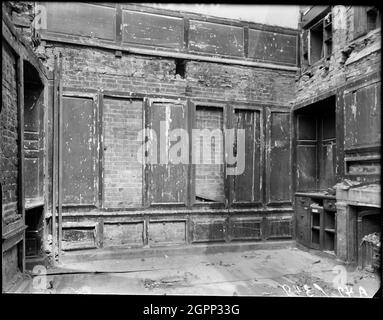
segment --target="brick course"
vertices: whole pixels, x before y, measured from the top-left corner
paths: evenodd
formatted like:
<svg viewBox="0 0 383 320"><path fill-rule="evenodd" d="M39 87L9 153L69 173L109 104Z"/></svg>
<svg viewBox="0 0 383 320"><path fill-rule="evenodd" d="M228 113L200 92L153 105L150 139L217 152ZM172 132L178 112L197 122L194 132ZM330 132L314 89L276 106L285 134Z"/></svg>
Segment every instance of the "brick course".
<svg viewBox="0 0 383 320"><path fill-rule="evenodd" d="M219 64L215 63L190 61L186 62L186 76L183 80L176 73L175 59L123 54L121 58L116 58L112 50L57 44L47 46L45 52L48 58L46 64L52 70L54 54L59 52L63 53L64 86L82 89L87 88L126 92L186 96L224 100L245 101L258 101L276 103L285 105L293 101L295 86L295 72Z"/></svg>
<svg viewBox="0 0 383 320"><path fill-rule="evenodd" d="M2 86L2 110L0 116L1 139L0 142L0 164L2 191L2 205L3 203L2 213L3 223L8 224L22 218L18 213L17 205L18 197L18 161L19 157L18 144L18 114L16 72L17 66L15 57L10 48L3 42L2 49L2 67L3 71Z"/></svg>
<svg viewBox="0 0 383 320"><path fill-rule="evenodd" d="M139 206L142 204L142 166L138 161L136 155L141 144L137 139L137 132L142 129L143 106L140 100L117 99L105 98L104 103L104 150L104 188L104 206L113 208Z"/></svg>

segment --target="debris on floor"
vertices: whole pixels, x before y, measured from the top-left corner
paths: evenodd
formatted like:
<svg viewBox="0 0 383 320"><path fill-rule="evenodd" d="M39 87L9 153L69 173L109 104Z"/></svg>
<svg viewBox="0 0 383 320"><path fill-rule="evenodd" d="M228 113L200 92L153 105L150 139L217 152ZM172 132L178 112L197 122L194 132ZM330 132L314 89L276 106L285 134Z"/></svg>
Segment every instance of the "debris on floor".
<svg viewBox="0 0 383 320"><path fill-rule="evenodd" d="M168 255L166 259L164 255L145 257L146 270L142 270L143 258L136 258L113 260L100 260L88 262L74 262L59 266L61 271L47 277L45 286L43 290L33 287L37 276L26 280L28 284L14 291L18 292L98 294L185 295L249 296L263 296L267 297L278 296L313 297L372 297L379 288L380 284L379 276L362 270L347 268L334 259L324 258L319 259L316 255L308 252L289 248L285 249L264 250L197 255ZM84 272L91 269L100 271L96 273ZM121 273L126 269L138 271ZM64 269L78 272L70 272L62 273ZM345 276L339 278L340 272L344 272Z"/></svg>

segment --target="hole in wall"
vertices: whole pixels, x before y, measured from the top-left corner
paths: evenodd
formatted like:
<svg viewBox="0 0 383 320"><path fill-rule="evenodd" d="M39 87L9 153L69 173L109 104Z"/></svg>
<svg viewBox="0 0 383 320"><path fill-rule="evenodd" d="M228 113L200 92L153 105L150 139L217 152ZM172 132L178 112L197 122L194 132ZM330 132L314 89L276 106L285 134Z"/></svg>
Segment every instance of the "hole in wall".
<svg viewBox="0 0 383 320"><path fill-rule="evenodd" d="M176 67L175 76L177 78L185 79L186 73L186 61L183 59L175 59L175 63Z"/></svg>

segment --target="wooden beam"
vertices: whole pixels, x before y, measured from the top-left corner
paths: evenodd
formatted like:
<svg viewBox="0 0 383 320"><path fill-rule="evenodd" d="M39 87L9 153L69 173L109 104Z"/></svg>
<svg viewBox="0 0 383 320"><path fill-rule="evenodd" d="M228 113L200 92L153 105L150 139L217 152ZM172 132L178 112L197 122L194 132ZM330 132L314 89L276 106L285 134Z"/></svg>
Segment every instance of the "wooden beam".
<svg viewBox="0 0 383 320"><path fill-rule="evenodd" d="M143 207L147 209L150 205L150 201L149 197L150 193L150 180L149 182L150 174L150 165L147 161L147 158L144 158L143 175L144 179L143 180ZM151 109L149 103L149 99L144 97L143 102L143 111L144 109L143 116L143 121L144 127L145 133L147 129L151 128L150 122L151 114ZM148 144L145 143L145 151L144 151L149 157L149 154L150 150L146 148ZM145 224L145 225L147 229L147 226L148 220ZM145 136L145 142L147 141ZM144 244L147 244L147 240L146 243Z"/></svg>
<svg viewBox="0 0 383 320"><path fill-rule="evenodd" d="M53 133L53 139L52 143L53 151L52 164L53 168L52 179L52 247L53 265L55 262L56 244L57 240L56 225L56 197L57 181L56 177L57 171L57 142L56 144L57 138L57 113L58 105L57 92L58 80L57 71L58 67L57 60L57 55L54 58L54 74L53 97L53 127L52 125Z"/></svg>
<svg viewBox="0 0 383 320"><path fill-rule="evenodd" d="M232 205L234 201L234 175L230 175L230 176L225 175L225 196L227 200L227 205L229 209ZM226 106L226 128L229 129L233 129L237 130L234 123L234 108L229 102ZM227 161L226 156L228 152L232 153L234 151L232 150L226 150L226 145L225 146L224 144L225 161L224 159L225 167L227 166ZM232 144L229 148L233 148Z"/></svg>
<svg viewBox="0 0 383 320"><path fill-rule="evenodd" d="M312 6L302 17L302 27L304 28L308 28L310 27L317 22L322 18L329 12L331 11L331 6Z"/></svg>
<svg viewBox="0 0 383 320"><path fill-rule="evenodd" d="M17 89L18 101L17 99L18 107L18 125L19 123L18 131L19 141L18 145L19 157L18 166L19 164L18 187L18 210L22 217L23 225L25 225L25 195L24 188L25 184L24 177L24 118L24 67L23 69L24 60L21 54L17 59L17 68L16 73ZM22 258L21 265L22 263L22 272L26 271L25 270L25 231L23 231Z"/></svg>
<svg viewBox="0 0 383 320"><path fill-rule="evenodd" d="M62 121L63 117L62 94L62 55L60 52L59 59L59 76L58 83L59 87L58 96L59 94L58 101L58 260L60 261L61 256L62 240L62 179L63 172L62 164L63 166L62 160L63 162L62 156L63 148L62 143L63 145L63 123Z"/></svg>
<svg viewBox="0 0 383 320"><path fill-rule="evenodd" d="M2 17L3 37L5 37L9 45L20 55L24 56L24 59L28 60L36 69L38 71L41 78L45 77L46 78L48 77L50 72L46 69L42 63L37 57L33 51L33 50L27 41L20 34L16 29L13 24L7 13L3 9Z"/></svg>
<svg viewBox="0 0 383 320"><path fill-rule="evenodd" d="M97 125L98 133L99 153L98 158L99 156L98 162L99 160L99 181L98 185L99 191L99 208L103 208L104 190L103 186L104 174L104 138L103 125L103 121L104 113L103 115L104 105L104 96L102 92L98 92L98 127Z"/></svg>

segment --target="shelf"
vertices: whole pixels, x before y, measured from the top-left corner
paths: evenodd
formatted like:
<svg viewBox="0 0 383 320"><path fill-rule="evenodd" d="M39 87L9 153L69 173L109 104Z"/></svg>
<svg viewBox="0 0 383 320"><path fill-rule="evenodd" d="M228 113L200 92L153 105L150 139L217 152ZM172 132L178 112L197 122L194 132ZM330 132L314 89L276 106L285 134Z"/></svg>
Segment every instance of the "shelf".
<svg viewBox="0 0 383 320"><path fill-rule="evenodd" d="M327 228L323 229L327 232L331 233L335 233L335 229Z"/></svg>
<svg viewBox="0 0 383 320"><path fill-rule="evenodd" d="M336 196L334 195L325 194L324 192L297 192L296 191L295 196L306 197L322 199L331 199L335 200L336 198Z"/></svg>
<svg viewBox="0 0 383 320"><path fill-rule="evenodd" d="M312 226L311 228L314 230L318 230L319 231L320 230L320 226Z"/></svg>
<svg viewBox="0 0 383 320"><path fill-rule="evenodd" d="M39 207L44 206L44 199L26 199L25 204L25 210L27 210Z"/></svg>

